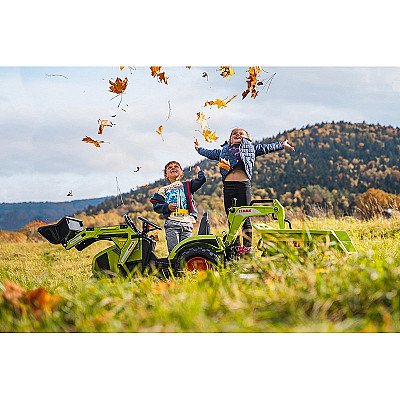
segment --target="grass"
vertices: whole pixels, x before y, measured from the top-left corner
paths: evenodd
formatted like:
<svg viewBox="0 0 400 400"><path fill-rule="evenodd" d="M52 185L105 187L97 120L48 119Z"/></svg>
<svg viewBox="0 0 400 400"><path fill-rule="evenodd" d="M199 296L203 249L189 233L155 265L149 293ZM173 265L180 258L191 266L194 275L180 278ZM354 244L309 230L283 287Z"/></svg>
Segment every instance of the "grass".
<svg viewBox="0 0 400 400"><path fill-rule="evenodd" d="M274 257L251 256L220 270L194 274L166 281L150 276L136 278L130 281L119 279L94 281L90 279L92 257L105 246L104 242L95 244L81 252L75 250L65 251L62 247L44 243L0 243L0 285L8 279L28 290L42 287L60 299L55 308L36 316L28 310L21 312L0 297L0 331L5 332L396 332L400 331L400 297L398 284L400 276L400 219L380 220L365 222L349 218L339 220L318 218L305 221L308 228L330 228L347 230L358 250L358 254L349 256L321 247L305 254L297 253L295 248ZM157 252L160 256L165 254L165 239L161 233ZM303 227L304 221L293 221L293 228Z"/></svg>

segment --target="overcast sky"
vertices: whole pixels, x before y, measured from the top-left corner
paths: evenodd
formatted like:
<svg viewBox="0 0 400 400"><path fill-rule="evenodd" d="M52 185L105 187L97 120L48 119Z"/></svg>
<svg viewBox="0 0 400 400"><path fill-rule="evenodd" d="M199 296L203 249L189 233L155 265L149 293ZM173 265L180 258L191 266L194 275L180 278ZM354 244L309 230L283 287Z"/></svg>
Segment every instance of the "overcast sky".
<svg viewBox="0 0 400 400"><path fill-rule="evenodd" d="M349 121L399 125L400 93L400 68L349 67L345 68L309 67L265 68L264 78L276 73L268 92L264 88L255 100L249 96L242 101L241 94L246 87L246 67L234 67L235 74L229 79L222 78L214 67L164 67L169 85L162 84L152 77L148 67L124 68L115 67L0 67L0 202L45 201L62 201L106 196L116 194L116 176L122 192L159 179L166 161L176 159L186 166L202 159L193 149L194 135L198 138L200 145L209 148L217 147L224 142L233 127L242 127L248 130L254 139L269 137L285 130L323 121ZM209 144L197 133L196 114L201 110L209 117L208 126L220 136L217 142ZM109 92L108 80L128 77L128 85L118 109L119 99ZM238 95L225 109L203 107L205 101L225 98ZM98 118L112 120L116 126L105 128L102 136L97 134ZM85 135L110 142L98 148L81 141ZM164 125L163 141L155 132L159 125ZM73 199L66 196L71 189L74 195ZM137 166L142 166L139 172L133 173ZM203 72L208 73L208 80L202 76Z"/></svg>

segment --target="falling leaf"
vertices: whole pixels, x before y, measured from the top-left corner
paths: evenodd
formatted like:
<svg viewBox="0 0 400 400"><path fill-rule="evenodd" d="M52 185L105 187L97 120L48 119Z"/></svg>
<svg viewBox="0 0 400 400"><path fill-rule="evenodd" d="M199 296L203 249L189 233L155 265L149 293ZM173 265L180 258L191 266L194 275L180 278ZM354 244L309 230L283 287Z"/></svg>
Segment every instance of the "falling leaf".
<svg viewBox="0 0 400 400"><path fill-rule="evenodd" d="M210 143L216 141L218 138L215 131L214 132L210 131L212 130L206 129L202 131L202 135L203 135L205 140Z"/></svg>
<svg viewBox="0 0 400 400"><path fill-rule="evenodd" d="M138 172L142 167L141 166L137 166L136 168L137 169L132 172Z"/></svg>
<svg viewBox="0 0 400 400"><path fill-rule="evenodd" d="M231 78L229 77L235 74L235 73L231 66L221 66L220 67L217 71L221 71L221 73L220 75L225 78Z"/></svg>
<svg viewBox="0 0 400 400"><path fill-rule="evenodd" d="M165 72L161 72L162 67L160 66L152 66L150 67L151 71L151 74L152 76L157 78L160 83L165 82L163 83L168 84L167 81L169 79L165 74Z"/></svg>
<svg viewBox="0 0 400 400"><path fill-rule="evenodd" d="M116 117L116 114L111 116L112 118Z"/></svg>
<svg viewBox="0 0 400 400"><path fill-rule="evenodd" d="M122 94L125 90L127 86L128 81L128 77L123 80L121 80L118 76L115 82L114 82L110 80L109 79L110 87L109 91L118 94Z"/></svg>
<svg viewBox="0 0 400 400"><path fill-rule="evenodd" d="M68 192L67 196L73 196L72 191L72 190Z"/></svg>
<svg viewBox="0 0 400 400"><path fill-rule="evenodd" d="M203 72L202 76L203 78L207 78L207 82L208 80L208 74L205 72Z"/></svg>
<svg viewBox="0 0 400 400"><path fill-rule="evenodd" d="M100 144L107 143L109 142L102 141L98 141L91 138L87 136L84 136L86 137L81 140L84 141L84 142L93 144L97 147L100 147Z"/></svg>
<svg viewBox="0 0 400 400"><path fill-rule="evenodd" d="M157 128L156 133L160 135L161 137L163 129L163 125L160 125L158 129Z"/></svg>
<svg viewBox="0 0 400 400"><path fill-rule="evenodd" d="M104 120L98 119L99 126L98 130L98 134L102 134L104 129L104 127L108 126L111 127L112 127L113 124L108 121L109 120Z"/></svg>
<svg viewBox="0 0 400 400"><path fill-rule="evenodd" d="M119 66L119 69L122 70L126 67L123 66Z"/></svg>
<svg viewBox="0 0 400 400"><path fill-rule="evenodd" d="M197 146L199 146L199 144L197 138L195 138L195 140L194 144Z"/></svg>
<svg viewBox="0 0 400 400"><path fill-rule="evenodd" d="M256 98L258 94L258 89L257 91L256 86L258 82L258 76L262 71L262 69L258 66L251 66L247 71L249 74L246 80L247 84L247 88L242 94L242 99L244 99L251 91L251 97L255 99Z"/></svg>
<svg viewBox="0 0 400 400"><path fill-rule="evenodd" d="M228 160L221 158L220 162L218 162L218 167L222 168L229 171L230 169L230 164L229 160Z"/></svg>
<svg viewBox="0 0 400 400"><path fill-rule="evenodd" d="M206 101L204 105L204 107L208 106L217 105L218 109L226 107L228 103L234 99L237 95L233 95L229 100L222 100L218 98L216 100L212 101Z"/></svg>
<svg viewBox="0 0 400 400"><path fill-rule="evenodd" d="M186 68L190 70L191 68L191 66L186 66Z"/></svg>
<svg viewBox="0 0 400 400"><path fill-rule="evenodd" d="M202 130L208 127L207 120L208 119L203 112L197 112L196 114L197 116L196 123L199 123L201 127Z"/></svg>
<svg viewBox="0 0 400 400"><path fill-rule="evenodd" d="M147 184L141 186L137 186L137 189L144 189L149 187L149 185Z"/></svg>

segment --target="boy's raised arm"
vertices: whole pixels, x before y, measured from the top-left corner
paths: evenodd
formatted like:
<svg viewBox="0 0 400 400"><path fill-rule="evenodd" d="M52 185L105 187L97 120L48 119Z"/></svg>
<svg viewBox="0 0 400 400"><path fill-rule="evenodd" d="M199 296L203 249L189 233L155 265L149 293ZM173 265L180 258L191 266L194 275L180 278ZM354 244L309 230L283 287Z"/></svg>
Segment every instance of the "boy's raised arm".
<svg viewBox="0 0 400 400"><path fill-rule="evenodd" d="M204 173L200 168L200 166L196 166L194 171L197 173L197 178L193 179L190 181L191 189L192 193L196 192L206 181L206 178Z"/></svg>

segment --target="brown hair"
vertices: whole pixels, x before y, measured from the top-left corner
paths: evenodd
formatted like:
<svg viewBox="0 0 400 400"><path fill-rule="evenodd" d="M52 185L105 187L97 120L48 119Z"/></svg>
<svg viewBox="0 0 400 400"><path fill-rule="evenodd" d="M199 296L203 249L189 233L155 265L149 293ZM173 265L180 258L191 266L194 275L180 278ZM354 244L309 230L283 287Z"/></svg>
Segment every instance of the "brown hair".
<svg viewBox="0 0 400 400"><path fill-rule="evenodd" d="M183 169L180 164L179 162L172 160L174 161L170 161L165 165L164 170L164 177L169 181L166 176L166 172L169 165L170 166L172 164L177 164L182 171L181 177L183 177L184 173L183 174Z"/></svg>
<svg viewBox="0 0 400 400"><path fill-rule="evenodd" d="M231 144L231 140L232 136L236 131L240 131L244 132L244 136L249 139L250 139L250 135L249 134L245 129L241 128L234 128L231 132L229 139L229 144Z"/></svg>

